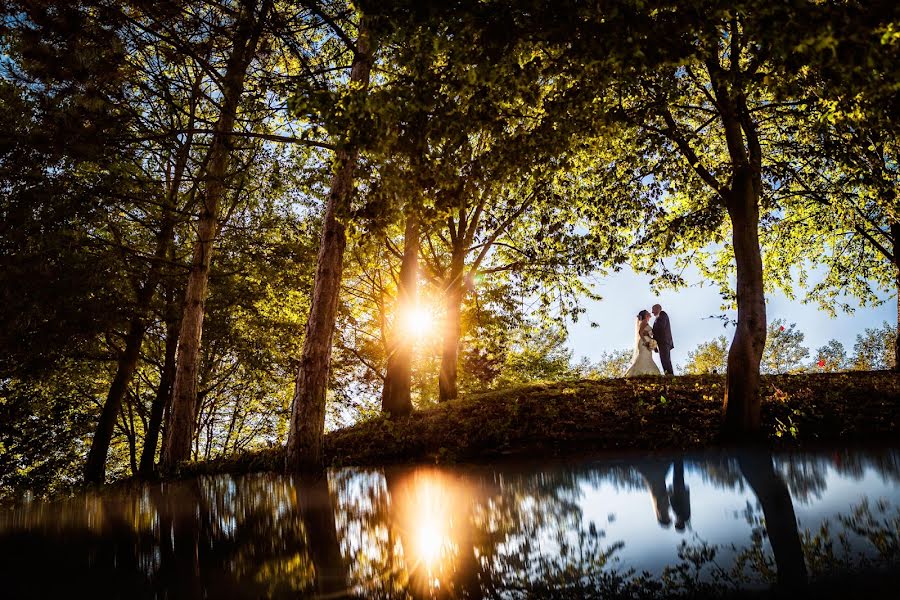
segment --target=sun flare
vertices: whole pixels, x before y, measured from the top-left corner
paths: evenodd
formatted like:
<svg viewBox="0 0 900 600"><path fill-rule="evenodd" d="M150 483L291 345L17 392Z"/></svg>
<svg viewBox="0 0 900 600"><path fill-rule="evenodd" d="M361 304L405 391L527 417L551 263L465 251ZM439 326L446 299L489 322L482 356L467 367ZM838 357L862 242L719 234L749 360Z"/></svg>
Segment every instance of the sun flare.
<svg viewBox="0 0 900 600"><path fill-rule="evenodd" d="M402 318L402 326L405 333L418 339L424 338L430 336L435 329L435 318L433 314L425 308L420 305L406 311Z"/></svg>

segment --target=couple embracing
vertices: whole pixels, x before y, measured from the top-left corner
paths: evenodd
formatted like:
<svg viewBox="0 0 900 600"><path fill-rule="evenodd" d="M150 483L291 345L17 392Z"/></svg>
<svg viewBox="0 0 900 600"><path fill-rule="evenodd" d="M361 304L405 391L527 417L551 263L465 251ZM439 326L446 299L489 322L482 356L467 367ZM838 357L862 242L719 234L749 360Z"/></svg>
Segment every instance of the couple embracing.
<svg viewBox="0 0 900 600"><path fill-rule="evenodd" d="M667 314L658 303L652 307L652 314L655 318L653 325L650 325L651 312L642 309L637 315L634 353L631 363L624 377L631 377L643 375L660 375L661 373L652 356L653 351L658 352L665 374L673 375L670 353L674 347L669 318Z"/></svg>

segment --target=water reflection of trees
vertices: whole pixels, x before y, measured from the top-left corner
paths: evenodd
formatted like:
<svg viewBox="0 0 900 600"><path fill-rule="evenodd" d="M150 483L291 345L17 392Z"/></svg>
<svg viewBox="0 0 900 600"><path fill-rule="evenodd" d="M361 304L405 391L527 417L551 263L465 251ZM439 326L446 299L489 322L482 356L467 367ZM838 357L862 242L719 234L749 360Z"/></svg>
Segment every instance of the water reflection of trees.
<svg viewBox="0 0 900 600"><path fill-rule="evenodd" d="M826 494L830 471L856 481L871 473L892 484L900 482L900 453L885 450L871 453L793 454L773 458L766 454L653 457L627 462L597 462L548 468L504 466L461 469L407 468L335 471L326 478L306 480L269 475L216 477L87 495L49 505L27 505L0 516L1 577L62 564L60 581L34 578L38 595L62 595L83 585L98 590L134 589L134 597L263 597L309 595L390 598L451 597L641 597L728 594L749 585L769 582L792 588L850 565L865 568L900 562L900 509L886 500L869 499L811 529L798 530L793 502L809 502ZM723 549L706 543L695 534L683 540L676 562L659 574L639 572L619 559L629 539L614 539L584 515L585 489L642 491L654 505L644 527L673 526L680 531L705 507L693 504L685 473L707 485L752 493L745 515L750 526L750 538Z"/></svg>

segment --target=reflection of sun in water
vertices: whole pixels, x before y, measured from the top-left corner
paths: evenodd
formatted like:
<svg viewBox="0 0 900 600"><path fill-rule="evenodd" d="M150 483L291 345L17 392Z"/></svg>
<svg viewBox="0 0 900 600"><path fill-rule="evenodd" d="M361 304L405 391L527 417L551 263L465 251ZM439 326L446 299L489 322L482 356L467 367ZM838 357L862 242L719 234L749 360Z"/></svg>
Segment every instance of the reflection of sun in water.
<svg viewBox="0 0 900 600"><path fill-rule="evenodd" d="M423 338L429 336L435 328L435 319L432 313L421 306L417 306L405 311L402 321L403 329L406 334L419 338Z"/></svg>
<svg viewBox="0 0 900 600"><path fill-rule="evenodd" d="M446 491L433 479L426 477L417 482L415 498L415 510L413 522L416 556L423 566L430 570L438 566L449 545L449 508L446 504Z"/></svg>
<svg viewBox="0 0 900 600"><path fill-rule="evenodd" d="M430 568L437 563L441 556L441 551L445 541L444 535L440 530L437 523L432 520L419 525L416 534L416 538L417 554L427 568Z"/></svg>
<svg viewBox="0 0 900 600"><path fill-rule="evenodd" d="M460 550L459 545L466 518L460 511L464 494L457 482L436 471L420 470L407 478L405 484L406 491L398 508L401 525L408 535L408 546L404 548L406 566L412 578L410 584L418 588L420 593L426 593L429 588L441 587L453 578Z"/></svg>

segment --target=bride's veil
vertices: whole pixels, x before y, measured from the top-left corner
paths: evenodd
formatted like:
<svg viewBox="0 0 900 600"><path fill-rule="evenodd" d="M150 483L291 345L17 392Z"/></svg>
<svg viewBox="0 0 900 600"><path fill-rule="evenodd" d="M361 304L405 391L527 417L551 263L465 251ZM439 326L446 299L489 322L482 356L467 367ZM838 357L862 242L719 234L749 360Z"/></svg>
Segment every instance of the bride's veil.
<svg viewBox="0 0 900 600"><path fill-rule="evenodd" d="M634 337L634 346L632 360L632 365L636 362L638 358L640 346L640 331L642 322L640 318L635 318L635 323L634 328L635 332Z"/></svg>

